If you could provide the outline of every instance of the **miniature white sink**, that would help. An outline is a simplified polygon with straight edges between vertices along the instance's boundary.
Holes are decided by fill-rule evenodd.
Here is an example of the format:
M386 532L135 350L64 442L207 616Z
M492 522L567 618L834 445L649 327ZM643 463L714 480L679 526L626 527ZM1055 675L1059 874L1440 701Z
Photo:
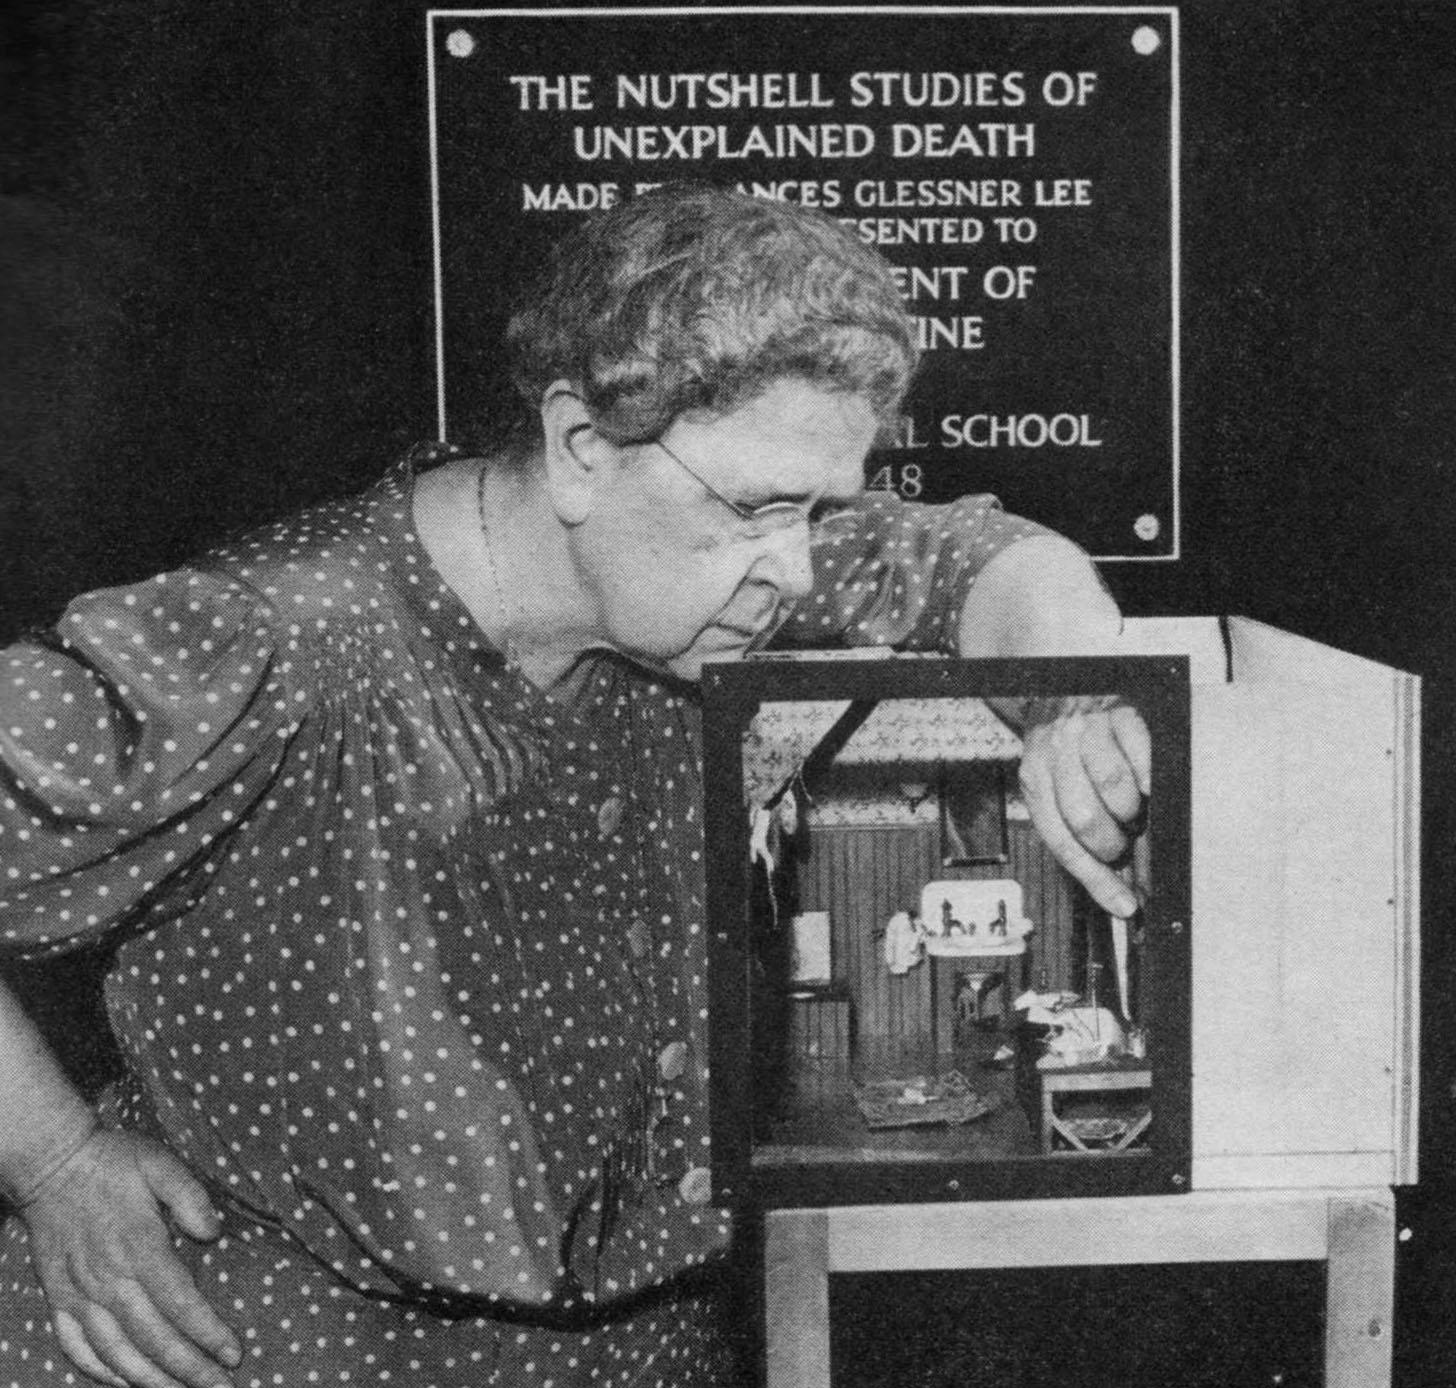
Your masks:
M974 936L968 935L928 938L925 942L925 949L928 954L943 957L1013 957L1026 953L1026 937L1008 939L978 934Z
M920 912L926 952L934 956L962 958L972 956L1013 957L1026 953L1026 940L1034 924L1023 916L1023 896L1020 884L1012 879L944 880L927 883L922 889Z

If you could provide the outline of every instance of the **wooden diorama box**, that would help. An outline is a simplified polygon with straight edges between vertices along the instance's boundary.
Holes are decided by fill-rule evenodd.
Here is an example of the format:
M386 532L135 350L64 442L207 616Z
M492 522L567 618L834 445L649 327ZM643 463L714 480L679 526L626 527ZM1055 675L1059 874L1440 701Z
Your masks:
M1367 1187L1415 1180L1418 680L1247 619L1134 620L1115 656L985 661L847 652L712 664L704 672L713 1181L718 1199L770 1207L1171 1193L1194 1189ZM1124 702L1139 710L1151 734L1153 783L1146 820L1123 869L1144 903L1128 921L1101 912L1047 850L1016 790L1020 740L993 711L1017 700L1073 698Z

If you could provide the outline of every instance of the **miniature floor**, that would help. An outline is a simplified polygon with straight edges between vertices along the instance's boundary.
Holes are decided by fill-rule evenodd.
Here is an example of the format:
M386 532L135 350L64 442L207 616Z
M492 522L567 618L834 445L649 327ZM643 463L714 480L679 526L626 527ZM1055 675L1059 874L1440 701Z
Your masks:
M1032 1119L1018 1103L1014 1067L993 1065L992 1056L1008 1042L1004 1031L973 1032L951 1051L936 1052L928 1036L877 1044L861 1042L852 1060L801 1059L790 1076L777 1109L769 1138L755 1150L754 1165L765 1166L794 1163L810 1155L818 1162L988 1160L1035 1153L1038 1149ZM932 1079L957 1070L977 1095L996 1101L992 1112L964 1124L870 1130L855 1103L856 1085L874 1081Z

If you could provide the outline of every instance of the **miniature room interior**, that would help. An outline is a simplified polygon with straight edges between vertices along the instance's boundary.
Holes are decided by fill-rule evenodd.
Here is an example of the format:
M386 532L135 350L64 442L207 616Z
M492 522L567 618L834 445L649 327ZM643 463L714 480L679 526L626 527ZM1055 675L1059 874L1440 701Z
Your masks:
M1037 834L1017 790L1019 738L980 698L898 698L881 700L764 702L744 733L744 784L750 809L751 913L759 969L753 1015L756 1167L812 1162L984 1160L1045 1156L1091 1160L1145 1152L1153 1119L1153 1075L1139 989L1145 946L1139 920L1110 919L1056 862ZM1141 839L1127 870L1148 882L1151 856Z

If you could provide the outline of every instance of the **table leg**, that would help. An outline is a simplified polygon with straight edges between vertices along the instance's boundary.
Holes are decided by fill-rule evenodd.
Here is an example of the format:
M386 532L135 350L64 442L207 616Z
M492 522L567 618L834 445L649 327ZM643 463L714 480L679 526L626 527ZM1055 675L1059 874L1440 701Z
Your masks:
M828 1264L828 1218L825 1210L769 1211L765 1217L765 1296L767 1388L830 1388Z
M1329 1211L1325 1356L1325 1388L1390 1388L1392 1369L1392 1331L1395 1239L1393 1202L1352 1196L1330 1198Z

